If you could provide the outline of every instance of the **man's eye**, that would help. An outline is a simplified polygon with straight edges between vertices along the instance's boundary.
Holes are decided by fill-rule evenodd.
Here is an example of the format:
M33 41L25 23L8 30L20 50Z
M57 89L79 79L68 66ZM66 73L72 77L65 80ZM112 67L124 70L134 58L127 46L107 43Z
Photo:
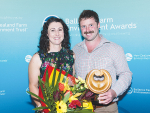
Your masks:
M90 26L93 26L91 23Z
M82 26L82 28L85 28L85 26Z

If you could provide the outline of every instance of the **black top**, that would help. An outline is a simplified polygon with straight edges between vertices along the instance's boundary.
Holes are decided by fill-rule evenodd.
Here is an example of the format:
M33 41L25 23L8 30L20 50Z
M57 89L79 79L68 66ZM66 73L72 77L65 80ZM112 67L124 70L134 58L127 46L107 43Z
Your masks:
M62 65L62 70L66 72L67 72L72 75L73 73L73 67L72 67L74 63L73 52L72 50L67 50L64 48L63 48L58 52L54 52L46 53L38 52L39 55L42 62L40 69L40 78L43 78L44 73L47 66L48 65L53 66L51 67L55 67L56 64L57 66L57 68L60 69Z

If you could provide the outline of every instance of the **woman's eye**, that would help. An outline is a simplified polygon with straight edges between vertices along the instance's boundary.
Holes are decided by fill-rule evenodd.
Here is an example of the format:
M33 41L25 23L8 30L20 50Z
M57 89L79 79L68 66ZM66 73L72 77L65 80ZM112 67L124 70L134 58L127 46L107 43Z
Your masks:
M59 29L59 31L63 31L63 29Z
M93 26L91 23L90 26Z
M51 32L54 32L56 30L52 29L51 28Z

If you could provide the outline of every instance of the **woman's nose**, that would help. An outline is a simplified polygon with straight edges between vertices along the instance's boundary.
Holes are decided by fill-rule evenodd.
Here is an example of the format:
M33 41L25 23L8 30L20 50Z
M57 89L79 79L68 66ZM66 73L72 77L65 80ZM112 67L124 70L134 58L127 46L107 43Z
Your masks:
M56 35L59 35L59 31L57 29L55 32Z

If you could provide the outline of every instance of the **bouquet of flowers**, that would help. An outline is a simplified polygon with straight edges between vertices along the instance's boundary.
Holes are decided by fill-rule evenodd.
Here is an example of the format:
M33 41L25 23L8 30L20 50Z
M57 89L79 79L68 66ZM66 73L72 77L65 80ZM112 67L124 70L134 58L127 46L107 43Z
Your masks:
M31 92L27 91L30 94L34 96L40 100L41 102L42 107L38 107L33 109L34 110L38 110L43 109L43 111L41 112L48 113L88 113L92 113L93 111L93 107L91 101L90 101L94 94L89 90L85 82L86 81L79 77L78 78L78 79L71 75L66 72L62 71L62 69L60 69L60 70L50 66L48 66L45 71L45 73L42 79L39 76L39 96Z

